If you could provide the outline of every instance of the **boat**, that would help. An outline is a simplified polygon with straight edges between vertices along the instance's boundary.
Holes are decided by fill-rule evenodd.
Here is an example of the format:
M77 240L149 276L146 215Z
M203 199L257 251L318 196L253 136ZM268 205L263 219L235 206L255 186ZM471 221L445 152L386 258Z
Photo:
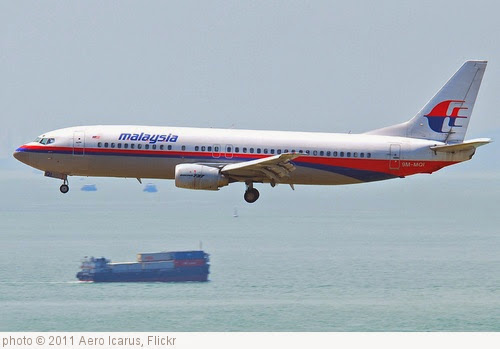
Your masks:
M91 192L96 191L97 191L96 185L94 184L86 184L81 187L81 191Z
M143 192L151 193L155 193L159 191L158 190L156 186L156 185L149 183L144 187Z
M150 253L138 253L136 262L129 262L113 263L108 259L104 257L99 258L89 257L84 258L81 265L81 271L75 275L80 281L103 282L172 282L195 281L201 282L208 281L209 268L210 266L208 254L201 250L193 251L158 252Z

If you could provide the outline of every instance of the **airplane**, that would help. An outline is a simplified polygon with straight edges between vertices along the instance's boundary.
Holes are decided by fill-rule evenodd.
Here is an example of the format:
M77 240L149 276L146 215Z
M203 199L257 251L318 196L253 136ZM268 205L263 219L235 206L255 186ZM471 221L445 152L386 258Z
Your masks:
M422 173L433 173L441 168L472 159L477 147L490 143L491 139L483 138L464 141L465 136L487 61L471 60L465 62L461 67L423 108L409 121L359 134L224 129L119 125L71 127L48 132L17 148L13 155L18 160L44 172L45 176L63 180L60 190L63 194L69 191L68 176L90 176L136 178L141 183L142 178L174 179L176 187L200 190L216 190L235 182L243 182L247 186L243 197L249 204L259 199L259 191L254 187L254 183L268 183L273 187L278 184L299 185L335 185L361 183L399 178Z

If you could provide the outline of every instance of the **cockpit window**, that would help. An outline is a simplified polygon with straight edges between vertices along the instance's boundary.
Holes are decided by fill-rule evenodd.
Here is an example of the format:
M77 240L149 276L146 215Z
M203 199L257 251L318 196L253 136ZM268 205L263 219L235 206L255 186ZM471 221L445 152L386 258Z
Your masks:
M36 142L37 142L44 145L51 144L55 142L55 139L53 138L43 138L37 137L35 141Z

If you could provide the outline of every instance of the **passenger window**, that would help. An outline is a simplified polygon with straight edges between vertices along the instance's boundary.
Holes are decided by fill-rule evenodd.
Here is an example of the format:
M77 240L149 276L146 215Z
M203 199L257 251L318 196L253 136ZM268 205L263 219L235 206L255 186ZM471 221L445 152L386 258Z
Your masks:
M284 153L288 153L288 149L286 149L285 148Z
M299 150L299 154L303 154L303 150Z
M137 147L137 149L142 149L142 144L138 144Z
M259 148L257 148L257 153L260 154L261 153L261 149Z
M270 152L271 154L275 154L275 150L273 149L271 149Z
M340 152L340 157L344 157L344 152Z
M125 149L127 149L129 145L127 144L129 143L125 143L124 146Z
M235 147L235 152L238 153L239 153L239 147Z
M307 150L304 152L308 155L311 153L309 152L311 151Z
M121 148L122 146L121 142L120 144L119 142L117 145L117 148Z
M181 148L182 151L185 151L186 147L184 144Z
M115 148L115 143L111 143L111 148Z
M356 158L358 155L357 151L356 153L355 151L353 154L353 158L354 156Z
M152 149L156 150L157 147L156 144L153 144L152 147Z
M333 154L334 157L337 157L338 156L338 152L336 151L334 151Z
M212 147L210 146L208 146L207 149L210 153L212 151Z
M109 144L106 142L104 144L105 149L106 148L107 148Z
M281 154L282 152L281 148L280 150L279 148L277 151L277 154Z
M167 148L168 150L172 150L172 145L168 145Z
M351 157L351 152L347 152L346 155L347 157Z
M102 148L102 142L98 142L97 146L100 148L101 146Z
M149 144L146 144L145 147L145 149L149 149Z
M364 158L364 154L362 151L360 154L360 158Z
M293 149L292 148L291 153L295 153L295 150Z
M135 144L130 144L130 148L133 149L135 148Z
M204 147L203 145L201 148L201 151L205 151L206 149L205 145Z
M160 145L159 149L160 147L160 150L164 150L164 145L162 145L164 144Z
M243 147L243 153L247 153L247 148L245 147Z
M195 151L199 151L199 146L195 146Z
M250 148L250 153L254 153L254 148Z
M328 157L331 156L331 151L327 151L326 154Z
M320 156L324 156L324 151L320 151L319 155L320 153Z
M227 153L230 153L232 149L231 147L227 147L226 150Z
M214 146L214 152L219 152L219 147L218 146Z
M367 153L367 158L371 158L371 153Z
M316 156L318 152L315 150L313 152L314 157L315 156Z
M263 151L264 154L268 154L268 149L265 148Z

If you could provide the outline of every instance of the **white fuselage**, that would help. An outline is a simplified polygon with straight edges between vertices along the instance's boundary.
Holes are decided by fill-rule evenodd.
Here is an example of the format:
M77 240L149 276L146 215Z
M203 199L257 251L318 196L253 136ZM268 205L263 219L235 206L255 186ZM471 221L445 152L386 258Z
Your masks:
M188 163L205 164L221 167L226 164L244 162L285 153L296 153L301 155L292 161L296 169L281 183L332 185L366 182L401 177L418 173L431 173L443 167L469 159L474 151L451 153L436 153L429 148L442 142L410 138L360 134L349 134L197 128L133 126L81 126L52 131L40 136L36 142L28 143L18 148L15 155L19 160L43 171L65 175L173 179L176 165ZM269 182L266 178L251 180L257 182ZM244 177L232 181L245 181Z
M490 143L489 139L464 140L477 94L487 65L487 61L471 60L466 62L418 113L408 121L361 134L349 134L169 127L131 126L82 126L51 131L18 148L13 155L20 161L44 171L46 176L62 179L61 192L68 193L67 177L72 175L91 176L175 179L175 185L180 188L204 190L216 190L233 182L246 183L245 200L252 204L260 195L253 183L269 183L273 186L279 183L295 184L335 185L368 182L408 176L419 173L431 173L447 166L470 159L478 146Z

